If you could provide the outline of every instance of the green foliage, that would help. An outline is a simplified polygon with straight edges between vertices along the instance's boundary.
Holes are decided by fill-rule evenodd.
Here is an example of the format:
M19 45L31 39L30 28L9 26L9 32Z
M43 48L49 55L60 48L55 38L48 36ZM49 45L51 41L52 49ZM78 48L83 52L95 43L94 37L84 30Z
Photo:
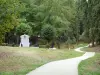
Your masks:
M76 10L75 12L76 8L75 10L75 4L74 0L61 0L63 1L59 0L30 0L27 2L26 0L22 0L25 4L26 2L27 8L26 15L23 16L26 16L27 21L32 27L34 35L39 35L41 32L40 31L42 27L46 24L49 24L55 27L58 34L56 35L59 36L60 36L59 33L63 31L69 27L69 25L74 24L75 22L75 18Z
M28 24L22 23L16 27L16 33L19 35L25 34L32 35L32 29Z
M67 44L71 44L72 42L72 41L68 36Z
M42 37L48 41L49 42L55 38L55 29L50 25L46 25L42 28L41 33L41 37Z
M76 41L76 38L78 42L79 32L78 34L79 29L78 31L78 26L79 25L75 24L76 18L75 19L76 15L76 4L75 2L77 1L71 0L61 0L63 1L59 0L27 0L29 1L25 0L19 0L24 3L25 3L26 7L26 11L21 14L21 18L22 17L26 18L27 23L32 27L32 31L34 36L37 36L41 34L41 29L44 33L43 29L44 31L43 27L45 27L45 24L48 24L54 28L55 28L56 35L55 38L56 36L55 41L60 43L59 44L59 46L61 42L66 42L68 38L68 36L72 38L70 39L74 42L73 38L75 38ZM49 35L44 36L46 37L45 39L49 41L51 41L51 40L53 37L52 38L48 37ZM47 32L51 32L50 30Z
M79 24L83 25L83 31L84 29L83 33L87 39L88 41L89 39L89 41L94 43L95 41L100 43L100 36L99 38L100 32L100 27L99 23L100 25L99 19L100 21L100 12L99 14L100 10L100 0L95 0L97 1L91 0L86 1L88 0L78 0L78 9L77 9L79 16L78 15L78 20Z
M76 38L74 39L78 41L79 33L78 25L76 23L76 1L74 0L27 0L29 1L25 0L1 0L2 5L0 6L5 6L1 8L3 8L2 14L2 15L6 16L6 19L3 25L4 25L8 26L4 28L6 28L6 31L4 33L9 31L15 27L13 26L20 25L16 27L17 31L16 29L17 34L22 35L20 34L28 33L26 34L31 34L32 31L32 35L37 36L41 34L41 29L43 33L46 32L50 33L47 35L45 35L46 38L45 39L49 41L53 40L54 36L50 37L52 38L48 37L51 35L55 35L55 40L59 41L63 41L63 42L67 41L68 37L72 37L71 39L73 42L72 38ZM51 26L52 30L50 31L49 27L45 29L42 27L45 27L45 24L47 24ZM7 11L7 13L3 13L5 11ZM1 26L0 28L2 28ZM2 30L4 30L3 28ZM44 34L43 36L44 38ZM7 9L9 10L6 10ZM22 19L23 18L25 19ZM32 30L29 30L30 29ZM53 30L55 31L52 31Z
M47 45L39 45L39 48L49 48L49 46Z
M19 0L0 0L0 42L1 44L4 38L5 33L10 31L10 30L14 28L14 26L18 25L18 20L17 19L19 15L20 12L24 10L21 9L23 8L23 4L21 4Z
M40 38L42 39L37 40L40 42L37 44L42 45L46 45L47 44L47 40Z
M76 43L76 39L75 38L71 38L69 36L66 42L66 43L68 46L70 50L71 45Z

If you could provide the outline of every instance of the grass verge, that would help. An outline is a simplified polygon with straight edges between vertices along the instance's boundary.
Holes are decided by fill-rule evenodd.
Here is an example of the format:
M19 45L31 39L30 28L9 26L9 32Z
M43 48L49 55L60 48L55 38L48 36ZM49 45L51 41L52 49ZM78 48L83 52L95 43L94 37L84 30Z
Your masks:
M79 65L79 75L100 75L100 52L99 54L100 50L99 52L100 48L100 47L98 48L99 47L96 47L92 48L85 48L86 51L92 52L96 52L96 55L93 57L89 59L82 61Z

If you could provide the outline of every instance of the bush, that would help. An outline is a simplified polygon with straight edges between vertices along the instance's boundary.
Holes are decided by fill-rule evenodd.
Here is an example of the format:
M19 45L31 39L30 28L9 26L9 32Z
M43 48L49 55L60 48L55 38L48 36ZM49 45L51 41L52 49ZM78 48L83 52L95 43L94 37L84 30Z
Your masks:
M41 37L48 41L49 42L55 38L55 30L53 26L49 25L46 25L42 28L41 33Z
M39 39L39 45L46 45L47 43L48 42L44 39Z
M3 46L7 46L9 44L5 43L0 44Z
M84 32L81 36L80 34L79 40L82 41L83 41L87 43L90 41L89 37L87 36L87 32Z
M19 35L26 34L31 35L32 33L32 27L27 24L23 23L22 23L16 27L16 33Z
M49 48L49 45L39 45L39 48Z

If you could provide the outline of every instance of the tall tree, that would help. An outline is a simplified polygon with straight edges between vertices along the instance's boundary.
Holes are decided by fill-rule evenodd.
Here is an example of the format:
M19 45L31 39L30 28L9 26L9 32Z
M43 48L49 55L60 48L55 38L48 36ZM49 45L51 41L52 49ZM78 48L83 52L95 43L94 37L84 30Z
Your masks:
M78 25L77 27L75 23L76 19L75 20L76 12L76 7L75 0L61 0L63 1L59 0L28 0L30 1L24 0L20 0L25 3L26 3L26 9L27 9L25 13L24 11L24 16L26 17L27 21L32 28L34 34L32 35L38 36L41 32L41 28L42 30L43 26L48 24L52 26L56 29L56 40L59 41L64 41L64 42L68 40L68 36L71 37L71 41L73 38L78 39Z
M0 43L2 43L2 41L4 38L5 33L11 31L9 30L14 28L14 26L18 25L18 23L17 19L19 15L19 13L21 10L22 6L19 0L0 0Z
M59 32L68 28L69 26L70 25L75 23L75 16L76 12L75 8L75 4L74 0L61 0L63 1L59 0L29 0L29 2L26 2L26 0L23 1L27 4L26 18L29 23L33 28L33 32L36 33L38 33L39 34L41 29L43 25L49 24L55 27L57 30Z
M83 16L82 15L81 20L84 26L84 32L85 38L86 36L88 40L89 38L90 43L91 41L93 46L94 46L94 42L100 43L100 37L99 39L100 31L100 24L99 26L100 22L99 24L100 17L99 14L100 16L99 11L100 13L100 7L99 9L100 5L100 1L99 0L93 1L95 0L87 0L89 1L85 0L78 0L78 1L80 4L79 9L81 9L81 12Z

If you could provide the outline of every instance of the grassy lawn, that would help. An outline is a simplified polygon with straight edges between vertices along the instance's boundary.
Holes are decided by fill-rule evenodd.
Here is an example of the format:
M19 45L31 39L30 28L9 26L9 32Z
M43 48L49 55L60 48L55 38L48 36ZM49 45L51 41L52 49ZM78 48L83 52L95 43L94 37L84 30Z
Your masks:
M100 75L100 47L98 46L99 47L89 48L85 48L84 50L91 52L96 52L96 55L93 57L89 59L82 61L79 66L79 75Z
M94 47L84 48L82 49L83 51L92 52L100 53L100 46L98 46Z
M52 50L35 48L29 47L31 48L27 48L13 47L5 47L1 46L0 49L0 75L24 75L31 71L31 70L35 69L40 66L46 63L57 60L71 58L79 56L80 56L84 53L80 53L73 51L75 50L71 50L69 51L68 49Z

